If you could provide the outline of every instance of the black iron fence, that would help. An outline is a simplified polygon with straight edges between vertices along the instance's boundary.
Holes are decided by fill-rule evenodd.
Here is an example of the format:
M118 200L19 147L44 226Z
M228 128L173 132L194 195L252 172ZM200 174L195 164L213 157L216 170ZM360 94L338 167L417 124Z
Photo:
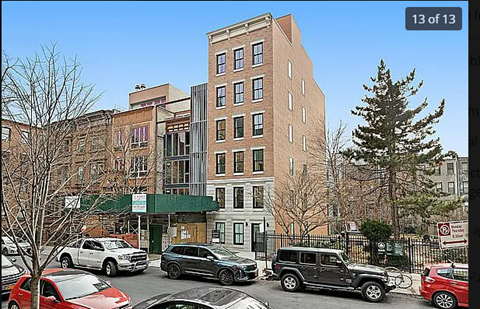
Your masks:
M424 269L426 264L446 262L452 261L458 263L468 263L468 248L461 248L444 250L440 249L438 241L419 240L411 238L402 238L397 240L389 239L373 242L370 241L361 235L330 236L308 235L302 238L298 235L289 235L258 232L255 238L255 258L262 261L266 257L269 262L279 248L296 246L339 249L344 251L350 258L354 262L361 264L368 264L382 266L393 266L412 273L421 273Z

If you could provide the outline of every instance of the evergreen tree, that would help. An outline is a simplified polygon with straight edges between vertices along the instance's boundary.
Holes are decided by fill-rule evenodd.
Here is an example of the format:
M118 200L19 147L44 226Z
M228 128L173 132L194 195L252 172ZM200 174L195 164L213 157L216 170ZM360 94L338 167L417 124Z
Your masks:
M348 149L345 153L348 157L359 162L366 163L367 168L377 169L378 185L387 191L387 202L391 210L391 215L394 237L398 238L400 233L399 218L399 208L412 210L421 208L425 208L425 201L437 201L429 205L443 205L439 200L444 194L435 190L434 183L427 177L434 173L434 166L442 160L443 156L439 138L431 138L435 131L432 126L437 123L444 112L445 100L442 100L436 110L417 120L421 112L428 106L427 99L413 109L409 109L409 99L416 94L423 85L423 80L413 87L415 68L404 78L397 81L392 80L390 70L386 68L385 62L381 59L376 77L371 78L372 86L363 85L364 89L372 95L366 95L362 100L366 106L357 106L351 111L353 115L362 117L367 125L359 125L352 133L354 147ZM430 209L427 213L436 212ZM442 207L448 210L452 207Z

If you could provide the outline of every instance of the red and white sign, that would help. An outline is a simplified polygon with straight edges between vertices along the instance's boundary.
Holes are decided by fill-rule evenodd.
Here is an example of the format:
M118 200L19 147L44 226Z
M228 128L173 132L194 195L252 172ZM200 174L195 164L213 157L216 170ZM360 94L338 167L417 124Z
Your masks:
M468 221L456 221L454 222L438 222L437 227L439 239L440 248L442 249L459 248L468 247Z

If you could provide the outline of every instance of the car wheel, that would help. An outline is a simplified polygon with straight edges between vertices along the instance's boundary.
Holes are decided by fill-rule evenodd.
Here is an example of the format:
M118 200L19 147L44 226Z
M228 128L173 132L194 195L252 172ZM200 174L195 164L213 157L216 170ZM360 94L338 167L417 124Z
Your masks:
M168 277L171 279L175 279L179 278L181 274L181 270L179 266L176 264L171 264L168 266L167 273Z
M11 309L20 309L19 305L14 301L12 301L8 304L8 308Z
M8 249L7 248L3 248L2 250L2 254L6 256L8 255Z
M289 273L282 276L281 281L282 288L286 291L290 292L294 292L300 289L302 285L300 282L299 277L294 274Z
M114 277L115 276L117 272L117 268L116 264L112 261L108 261L106 265L105 266L105 271L106 275L110 277Z
M62 257L60 261L61 265L61 268L70 268L74 265L73 264L69 256L65 256L63 257Z
M234 275L232 271L227 269L224 269L220 271L218 278L221 284L226 286L231 285L234 283Z
M385 291L381 284L377 282L372 281L368 281L362 285L361 292L364 299L371 302L378 302L382 301L385 295Z
M448 309L455 308L457 305L457 300L455 296L450 293L446 292L438 292L433 296L432 301L433 299L433 304L438 308L444 309Z

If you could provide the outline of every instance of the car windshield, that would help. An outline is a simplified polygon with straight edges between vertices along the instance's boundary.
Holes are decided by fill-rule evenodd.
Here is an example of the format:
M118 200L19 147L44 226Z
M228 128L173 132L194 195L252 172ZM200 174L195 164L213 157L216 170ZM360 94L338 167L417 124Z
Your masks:
M3 255L2 256L2 261L1 259L2 268L6 268L14 266L13 265L13 264L8 258Z
M3 241L7 244L14 244L14 242L8 237L3 237Z
M341 256L343 260L347 265L352 263L352 262L348 256L344 253L342 251Z
M222 247L210 247L210 250L215 254L221 259L223 257L235 257L236 255L227 249Z
M66 300L71 299L84 297L110 288L110 285L101 279L93 275L87 275L78 275L74 276L70 279L60 281L56 283L58 288L60 292Z
M249 297L242 300L231 307L229 308L236 309L270 309L270 307L253 298Z
M128 248L132 248L132 246L123 240L111 240L103 242L106 248L110 250L117 249Z

